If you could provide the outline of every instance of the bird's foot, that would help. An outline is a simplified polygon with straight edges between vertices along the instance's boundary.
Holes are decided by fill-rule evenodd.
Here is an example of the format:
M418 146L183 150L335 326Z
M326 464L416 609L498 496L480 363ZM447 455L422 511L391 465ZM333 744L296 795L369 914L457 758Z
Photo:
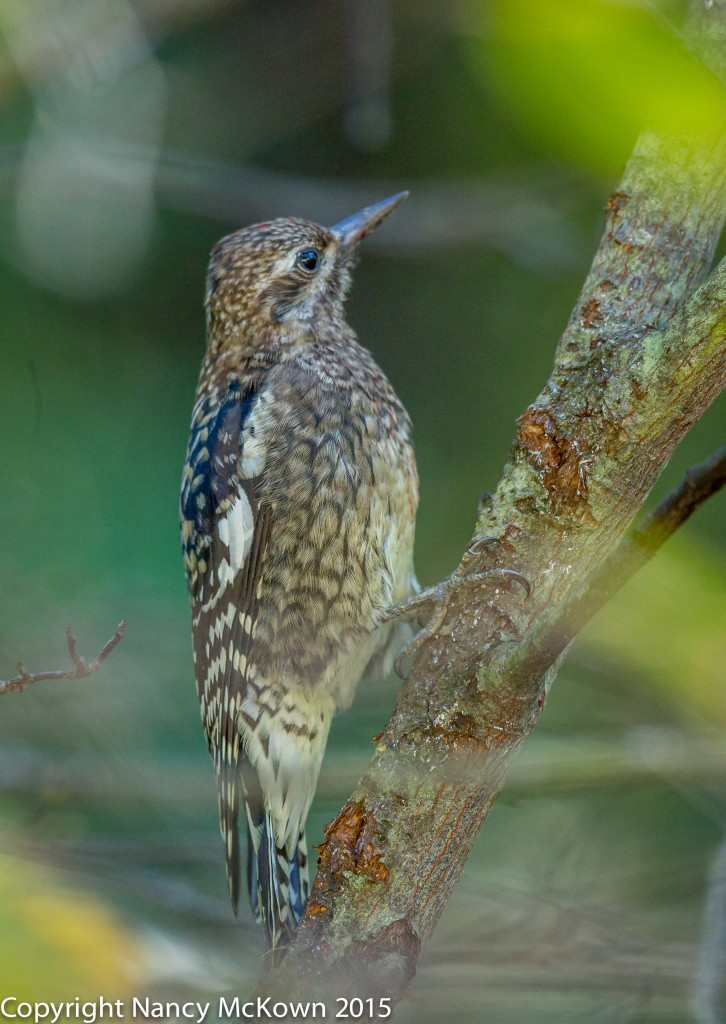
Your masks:
M403 660L416 655L421 648L442 626L448 613L451 597L463 589L477 589L482 586L498 582L517 582L524 590L528 598L531 591L530 584L524 576L514 570L503 568L493 568L485 571L461 576L454 576L386 610L381 624L388 622L417 620L422 627L397 655L394 662L394 670L399 677L404 678L402 670ZM495 538L484 538L472 545L480 550L488 542L501 543ZM421 620L427 616L428 620L425 625Z

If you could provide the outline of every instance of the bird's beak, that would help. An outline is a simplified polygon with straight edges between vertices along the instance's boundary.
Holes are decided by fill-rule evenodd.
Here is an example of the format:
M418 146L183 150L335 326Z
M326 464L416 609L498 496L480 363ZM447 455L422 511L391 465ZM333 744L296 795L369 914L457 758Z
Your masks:
M384 219L408 197L409 191L404 191L366 208L339 222L330 229L348 248L355 245L381 224Z

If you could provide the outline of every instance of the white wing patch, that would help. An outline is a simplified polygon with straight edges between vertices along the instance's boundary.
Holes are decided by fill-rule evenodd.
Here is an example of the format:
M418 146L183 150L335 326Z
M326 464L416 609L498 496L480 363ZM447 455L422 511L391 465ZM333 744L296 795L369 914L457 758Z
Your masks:
M223 506L224 512L219 514L215 527L219 540L228 553L228 558L222 557L215 568L216 576L213 591L208 601L203 604L202 611L208 611L213 608L245 564L251 550L255 531L254 514L246 491L239 484L236 494L227 498ZM267 435L273 419L275 397L270 388L258 394L244 422L240 439L241 447L237 470L244 480L260 477L264 469L267 453Z
M226 592L227 585L233 582L237 574L243 566L251 548L254 534L254 519L250 503L245 492L241 490L228 510L226 515L219 518L216 527L219 538L229 552L229 560L221 558L216 568L216 584L208 601L203 604L202 611L207 612L213 608ZM223 619L221 623L216 623L222 628L227 622Z
M250 503L245 492L241 491L229 509L226 515L218 520L217 527L220 539L229 549L230 559L228 567L234 575L244 564L251 547L254 530L254 519ZM222 574L220 565L220 579Z
M266 429L271 418L275 400L275 396L272 389L268 388L256 397L252 409L246 419L242 432L242 452L240 462L241 474L246 478L258 477L263 471L267 453Z
M266 451L261 441L255 438L251 438L245 445L240 463L243 475L247 478L255 477L260 475L264 467Z

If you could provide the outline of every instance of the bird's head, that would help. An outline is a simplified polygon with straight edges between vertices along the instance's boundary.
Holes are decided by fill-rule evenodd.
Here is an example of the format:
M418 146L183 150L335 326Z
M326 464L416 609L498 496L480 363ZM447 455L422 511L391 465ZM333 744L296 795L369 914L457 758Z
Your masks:
M329 228L297 218L283 218L247 227L223 238L212 250L207 278L206 301L209 349L243 348L253 352L270 344L298 343L313 339L321 322L339 319L350 282L350 272L358 242L376 228L409 194L403 192L363 210Z

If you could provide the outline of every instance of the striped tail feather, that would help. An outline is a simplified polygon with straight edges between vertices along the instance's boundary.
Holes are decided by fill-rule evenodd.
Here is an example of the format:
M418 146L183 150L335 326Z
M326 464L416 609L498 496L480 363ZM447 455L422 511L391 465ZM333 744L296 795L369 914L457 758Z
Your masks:
M269 950L282 949L288 945L305 906L309 892L307 848L304 830L300 832L292 852L277 845L273 821L269 811L263 811L253 814L251 806L247 803L248 833L248 852L247 877L250 902L254 916L263 924Z
M227 876L234 915L238 913L240 889L240 850L238 821L239 815L239 792L240 782L238 766L220 765L217 774L220 829L224 844Z

